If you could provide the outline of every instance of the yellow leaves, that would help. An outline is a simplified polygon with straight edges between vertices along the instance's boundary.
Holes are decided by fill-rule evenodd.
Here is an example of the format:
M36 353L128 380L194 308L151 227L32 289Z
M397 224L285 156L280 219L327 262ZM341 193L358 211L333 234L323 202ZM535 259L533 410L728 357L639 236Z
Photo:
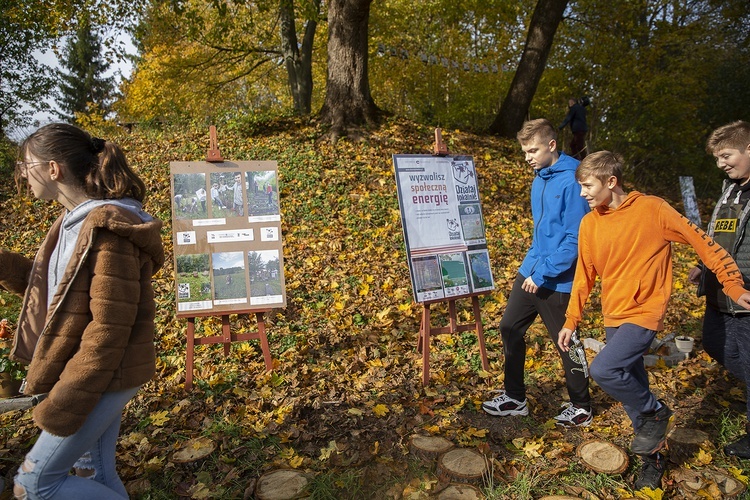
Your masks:
M513 445L520 450L529 458L536 458L541 457L543 450L544 445L542 437L536 440L531 439L529 440L523 437L519 437L512 440Z
M376 416L380 418L386 415L390 410L386 405L382 404L377 405L373 407L373 412Z
M729 467L727 470L731 473L733 477L741 482L745 485L748 485L748 476L743 474L743 470L739 469L735 467Z
M319 456L319 460L324 461L328 460L330 458L331 454L335 452L338 453L338 449L336 441L332 439L327 447L321 448L320 454Z
M289 447L290 448L282 448L280 455L280 458L286 462L291 468L296 469L300 467L304 461L304 457L300 456L293 448Z
M712 462L713 458L711 453L706 451L700 448L693 456L693 460L699 464L704 466L709 464Z
M648 487L639 490L635 493L636 497L646 500L662 500L664 492L660 487L655 490Z
M151 414L149 418L152 424L158 427L164 426L170 419L168 416L168 410L162 410L164 411L159 411Z
M351 415L360 416L360 417L364 415L364 412L361 410L354 408L349 408L347 411L347 413Z
M369 284L365 283L364 283L360 285L358 293L359 296L367 296L369 293L370 288Z

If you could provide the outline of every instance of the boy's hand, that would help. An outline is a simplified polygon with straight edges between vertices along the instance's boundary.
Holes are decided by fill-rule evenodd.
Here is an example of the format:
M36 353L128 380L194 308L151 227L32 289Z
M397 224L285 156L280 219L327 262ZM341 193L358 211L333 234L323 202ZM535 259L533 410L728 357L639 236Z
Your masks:
M574 331L568 328L562 328L558 334L558 345L563 352L569 351L569 345L571 337ZM750 294L747 294L749 297L750 299Z
M746 292L746 293L742 294L737 302L739 305L746 309L750 310L750 293Z
M702 271L701 267L696 266L689 271L688 275L688 279L690 283L695 284L699 284Z
M527 277L524 281L521 288L525 291L532 294L536 293L539 287L535 284L531 277Z

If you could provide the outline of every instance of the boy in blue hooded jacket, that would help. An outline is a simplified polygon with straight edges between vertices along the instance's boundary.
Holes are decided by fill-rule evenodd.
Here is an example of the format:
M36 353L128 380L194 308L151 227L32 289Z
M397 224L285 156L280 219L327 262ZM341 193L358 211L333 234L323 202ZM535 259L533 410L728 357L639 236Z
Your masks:
M564 352L557 346L557 336L565 321L565 313L570 297L577 258L578 232L581 219L589 211L588 204L581 196L575 173L579 161L557 150L557 130L547 119L537 119L526 122L517 135L526 160L536 173L531 189L531 206L534 229L532 243L519 270L500 323L505 361L505 389L498 391L498 396L482 405L485 412L495 416L529 415L524 380L524 370L526 350L525 333L539 315L562 359L570 402L564 404L561 413L555 417L558 424L568 426L589 426L592 418L587 366L581 349Z

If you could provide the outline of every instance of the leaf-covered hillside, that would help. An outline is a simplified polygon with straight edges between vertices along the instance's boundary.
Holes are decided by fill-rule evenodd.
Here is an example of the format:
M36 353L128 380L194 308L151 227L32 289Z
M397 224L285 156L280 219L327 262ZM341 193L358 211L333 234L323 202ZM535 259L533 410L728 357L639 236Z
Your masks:
M167 129L101 130L96 133L121 144L151 190L146 209L165 221L163 233L168 262L156 277L158 374L126 408L118 456L119 470L133 498L249 498L256 478L272 468L293 468L313 475L311 498L425 498L444 487L431 467L409 455L408 438L414 434L437 435L485 454L493 475L483 486L487 498L537 498L546 494L593 495L586 498L628 498L637 460L621 475L594 474L583 467L574 449L586 439L599 438L627 447L633 435L623 409L595 386L593 390L596 416L591 428L567 430L550 423L564 397L562 367L541 323L536 323L528 333L527 381L531 410L530 417L493 418L481 412L480 403L502 384L502 345L497 328L511 284L531 237L528 195L532 174L515 143L448 130L443 133L451 152L475 156L497 291L480 300L491 364L489 373L482 371L475 333L443 334L432 340L430 386L421 386L421 356L416 350L421 306L413 303L390 155L397 153L430 153L434 130L402 121L391 121L371 133L367 141L334 145L315 141L322 131L302 122L273 123L248 135L219 128L219 147L226 160L278 160L288 307L268 313L268 330L275 370L266 374L258 342L234 343L227 358L221 346L197 346L194 390L185 392L186 321L176 319L171 249L169 161L204 160L209 143L207 130ZM743 422L744 392L699 347L691 359L669 368L662 364L650 369L654 390L676 410L678 426L705 430L715 446L705 446L688 461L696 471L718 470L742 478L744 464L724 456L719 447L736 436ZM18 197L6 170L2 184L0 219L4 247L32 255L60 208ZM674 295L666 330L699 337L702 306L685 276L695 260L691 250L676 246ZM37 433L29 412L12 412L0 416L0 472L8 484ZM604 339L596 295L582 329L585 336ZM217 445L208 457L184 464L174 459L174 452L186 446L199 447ZM666 498L696 498L674 472L666 476ZM14 327L20 302L3 292L1 310ZM215 334L222 326L219 318L197 319L202 335ZM231 316L235 332L255 329L252 318ZM467 305L459 301L459 319L471 320ZM433 308L435 325L445 318L446 308ZM715 492L718 485L707 478L704 491Z

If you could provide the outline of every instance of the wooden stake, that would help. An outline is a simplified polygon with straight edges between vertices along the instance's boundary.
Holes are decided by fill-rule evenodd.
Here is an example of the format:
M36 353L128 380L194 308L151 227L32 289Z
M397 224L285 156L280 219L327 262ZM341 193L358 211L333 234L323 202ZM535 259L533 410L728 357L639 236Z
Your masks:
M217 142L217 135L216 128L213 124L209 128L209 136L210 146L207 152L206 162L223 162L223 159L219 150Z

